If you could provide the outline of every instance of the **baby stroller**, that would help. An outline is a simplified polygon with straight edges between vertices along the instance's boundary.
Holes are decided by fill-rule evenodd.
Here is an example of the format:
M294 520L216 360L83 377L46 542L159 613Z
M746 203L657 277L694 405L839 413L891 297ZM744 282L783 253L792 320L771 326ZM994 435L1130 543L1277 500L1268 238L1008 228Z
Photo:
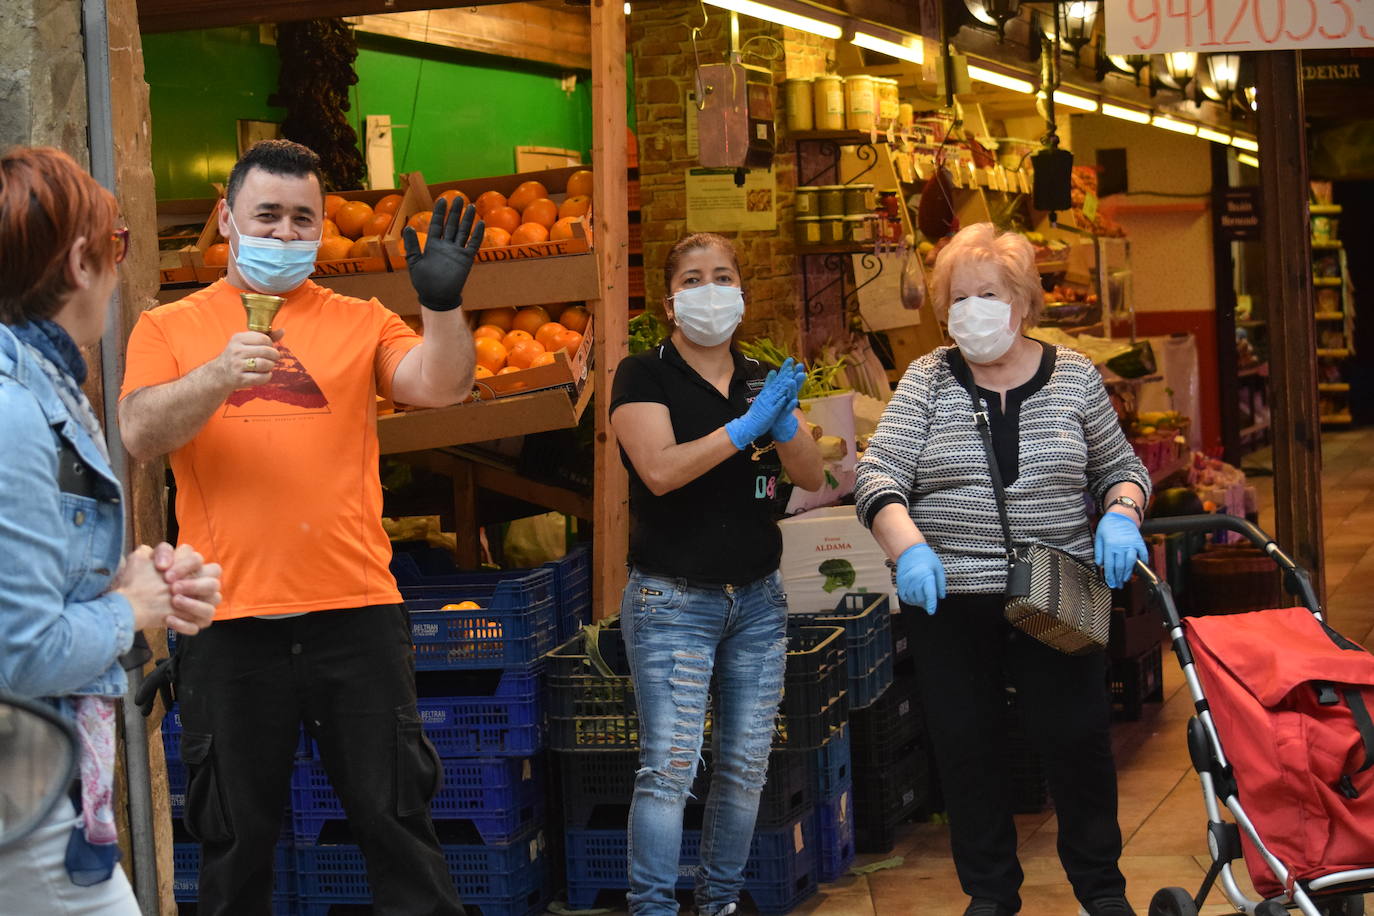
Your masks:
M1374 656L1326 626L1308 575L1267 535L1248 521L1222 515L1151 519L1142 526L1142 534L1202 533L1228 529L1247 537L1283 570L1285 588L1303 606L1181 620L1170 587L1140 562L1136 569L1157 601L1196 709L1186 728L1191 761L1200 778L1208 819L1208 844L1212 863L1197 894L1175 886L1158 890L1149 905L1149 916L1196 916L1216 881L1231 905L1244 914L1279 916L1292 908L1308 916L1356 916L1364 913L1363 893L1374 888L1374 721ZM1238 885L1231 864L1243 856L1259 900L1249 898Z

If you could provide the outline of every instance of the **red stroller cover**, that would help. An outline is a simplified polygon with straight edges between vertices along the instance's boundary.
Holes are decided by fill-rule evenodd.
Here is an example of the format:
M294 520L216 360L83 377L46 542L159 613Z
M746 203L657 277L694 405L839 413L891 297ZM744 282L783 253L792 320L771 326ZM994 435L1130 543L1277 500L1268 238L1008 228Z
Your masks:
M1185 618L1184 625L1219 737L1237 782L1239 799L1266 848L1289 869L1291 880L1302 881L1349 869L1374 867L1374 721L1374 655L1327 627L1306 609L1297 607L1222 616ZM1286 891L1242 830L1245 858L1255 890L1268 898Z

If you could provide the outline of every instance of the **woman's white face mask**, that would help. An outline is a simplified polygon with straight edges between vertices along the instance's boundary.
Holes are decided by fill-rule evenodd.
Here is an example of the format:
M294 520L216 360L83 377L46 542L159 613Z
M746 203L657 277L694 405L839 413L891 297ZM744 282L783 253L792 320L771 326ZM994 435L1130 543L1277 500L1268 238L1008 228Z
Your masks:
M739 287L712 283L680 290L673 295L674 312L673 319L689 341L703 347L712 347L727 342L741 323L744 311L743 293Z
M1007 353L1015 342L1020 330L1020 320L1012 327L1012 305L996 299L979 297L967 297L950 305L948 325L950 334L967 360L974 363L987 363L995 361Z

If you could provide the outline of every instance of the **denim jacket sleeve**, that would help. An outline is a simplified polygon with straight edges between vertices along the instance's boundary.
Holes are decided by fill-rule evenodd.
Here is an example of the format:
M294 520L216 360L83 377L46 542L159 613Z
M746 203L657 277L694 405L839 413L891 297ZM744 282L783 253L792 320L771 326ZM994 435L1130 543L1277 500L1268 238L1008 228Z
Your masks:
M90 569L99 563L117 562L123 535L121 507L107 505L89 513L60 491L53 428L32 392L12 379L0 375L0 426L6 441L0 467L0 688L31 697L81 694L122 695L128 683L116 659L132 645L134 620L131 606L125 597L107 591L113 568Z

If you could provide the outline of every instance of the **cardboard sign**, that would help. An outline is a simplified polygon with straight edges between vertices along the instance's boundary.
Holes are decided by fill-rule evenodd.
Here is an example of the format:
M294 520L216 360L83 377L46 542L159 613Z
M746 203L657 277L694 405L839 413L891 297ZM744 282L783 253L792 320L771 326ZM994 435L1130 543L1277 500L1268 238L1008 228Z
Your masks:
M1374 3L1357 0L1104 0L1106 11L1106 49L1108 54L1147 54L1189 50L1210 53L1309 48L1374 47Z

